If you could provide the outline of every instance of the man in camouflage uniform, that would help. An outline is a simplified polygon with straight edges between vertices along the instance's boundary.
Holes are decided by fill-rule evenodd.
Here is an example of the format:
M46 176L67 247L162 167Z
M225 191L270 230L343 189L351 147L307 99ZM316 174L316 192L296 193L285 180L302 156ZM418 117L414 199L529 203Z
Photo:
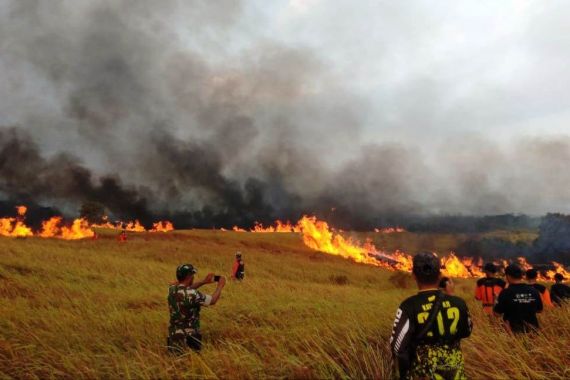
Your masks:
M194 276L197 271L191 264L185 264L178 267L176 272L177 282L173 284L169 287L168 300L170 315L169 335L167 341L168 347L171 352L182 352L183 348L187 346L196 351L201 350L200 317L200 310L202 306L210 306L215 304L218 300L225 285L225 278L221 276L215 276L210 272L203 281L194 282ZM203 285L216 282L217 279L218 284L216 290L212 295L208 295L196 290Z

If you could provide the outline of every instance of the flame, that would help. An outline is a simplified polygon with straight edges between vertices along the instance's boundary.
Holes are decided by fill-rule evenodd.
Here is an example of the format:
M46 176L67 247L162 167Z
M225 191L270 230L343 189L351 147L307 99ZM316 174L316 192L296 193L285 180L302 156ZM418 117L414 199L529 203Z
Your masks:
M398 251L390 255L380 251L368 239L363 245L349 238L345 238L341 235L332 231L326 222L317 220L316 217L303 216L297 225L302 233L303 241L309 248L319 251L335 255L354 260L355 262L395 269L404 270L411 270L412 257L408 255Z
M279 221L281 220L276 220L274 226L264 227L261 223L256 222L254 227L249 231L259 233L275 233L273 232L282 233L288 233L301 232L298 225L292 225L289 221L285 222Z
M27 211L27 207L23 205L21 205L16 207L18 215L24 217Z
M149 231L152 232L166 232L174 230L173 224L169 221L159 221L161 222L153 223L153 228Z
M33 233L31 229L25 225L23 221L18 220L15 218L0 218L0 236L17 237L22 237L33 236Z
M138 220L133 221L135 222L132 221L125 224L123 228L124 230L132 232L145 232L146 230L140 223Z
M32 229L25 225L23 220L27 211L27 207L23 206L17 206L16 209L18 214L18 218L0 218L0 236L17 237L22 237L33 236Z
M75 240L94 237L95 233L91 228L87 220L82 218L78 219L75 219L69 227L64 225L61 217L57 216L49 219L49 220L42 222L42 227L39 236L43 238L57 238L67 240Z
M297 224L301 231L304 243L310 248L322 252L340 256L361 263L387 268L391 270L412 271L413 261L412 256L404 252L396 251L391 254L378 250L369 239L363 244L349 238L345 238L328 226L326 222L318 220L314 217L304 216ZM442 275L452 277L475 278L485 276L482 270L483 262L482 258L460 258L451 252L447 257L441 257ZM519 258L518 262L526 268L531 265L523 258ZM566 272L561 264L557 264L556 270ZM508 265L507 260L501 260L501 265ZM551 277L556 273L552 271Z
M555 275L555 274L559 273L563 275L566 279L570 278L570 272L567 271L562 264L553 261L551 263L555 269L549 270L545 273L545 277L549 280L553 280Z
M102 228L106 228L120 230L124 230L130 232L144 232L148 231L145 228L138 220L127 222L115 222L114 224L109 222L107 217L105 215L103 222L99 224L95 224L91 227ZM166 232L174 230L173 222L167 221L159 221L154 223L153 222L153 226L148 232Z
M245 232L247 231L236 226L235 226L231 229L235 232Z

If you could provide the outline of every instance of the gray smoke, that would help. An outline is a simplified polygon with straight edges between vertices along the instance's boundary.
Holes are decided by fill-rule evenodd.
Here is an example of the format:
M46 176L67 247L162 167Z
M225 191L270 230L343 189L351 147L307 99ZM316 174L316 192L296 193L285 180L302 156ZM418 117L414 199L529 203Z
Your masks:
M244 21L244 5L237 1L78 1L0 0L0 126L0 192L9 200L25 200L73 211L85 200L101 202L117 217L147 220L167 216L181 226L228 226L277 219L294 219L304 212L328 216L335 209L335 218L345 224L364 227L374 225L380 216L404 216L449 213L477 214L515 212L568 211L570 172L565 168L570 158L570 138L524 139L508 144L499 144L480 136L460 135L438 147L395 143L367 143L360 129L372 106L354 93L315 50L251 37ZM415 112L408 98L402 105Z

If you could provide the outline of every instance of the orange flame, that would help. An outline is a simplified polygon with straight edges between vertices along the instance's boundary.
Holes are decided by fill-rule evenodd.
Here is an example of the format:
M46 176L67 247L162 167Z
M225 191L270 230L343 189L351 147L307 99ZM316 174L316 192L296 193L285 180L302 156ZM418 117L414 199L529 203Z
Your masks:
M27 207L23 205L21 205L16 207L18 215L24 217L27 211Z
M413 263L412 256L406 253L398 251L390 254L385 252L379 251L369 239L363 244L349 238L345 238L341 235L330 228L326 222L317 220L315 217L304 216L297 224L303 235L303 241L309 248L326 253L336 255L362 263L383 267L393 270L398 270L411 272ZM441 258L442 272L443 276L468 278L473 277L481 277L485 274L481 271L482 259L475 260L472 258L458 258L454 253L450 253L448 256Z
M24 206L17 206L16 209L18 214L18 218L0 218L0 236L17 237L22 237L33 236L33 231L27 226L26 226L23 220L28 209Z
M174 230L173 224L169 221L159 221L161 222L153 223L153 228L149 231L152 232L168 232Z
M242 229L237 226L235 226L231 229L235 232L246 232L246 230Z
M557 262L551 262L554 267L554 269L546 272L545 277L549 280L553 280L556 273L557 274L558 273L563 275L566 279L570 278L570 272L564 269L563 265Z
M292 225L289 221L285 222L279 221L281 220L276 220L274 226L264 227L261 223L256 222L254 226L250 231L258 233L275 233L273 232L282 233L287 233L300 232L300 227Z
M133 221L129 222L124 225L123 229L130 232L145 232L146 230L140 223L138 220Z
M323 221L318 220L314 217L303 216L298 222L298 226L302 232L305 245L312 249L354 260L355 262L384 267L400 269L404 270L411 269L412 260L410 256L402 252L397 252L391 255L389 255L376 249L370 240L362 244L354 241L350 238L345 238L340 234L332 232L327 223Z
M87 220L82 218L80 219L75 219L69 227L64 225L61 217L57 216L49 219L49 220L42 222L42 228L39 234L40 237L47 238L57 238L67 240L75 240L94 237L95 233L91 228Z

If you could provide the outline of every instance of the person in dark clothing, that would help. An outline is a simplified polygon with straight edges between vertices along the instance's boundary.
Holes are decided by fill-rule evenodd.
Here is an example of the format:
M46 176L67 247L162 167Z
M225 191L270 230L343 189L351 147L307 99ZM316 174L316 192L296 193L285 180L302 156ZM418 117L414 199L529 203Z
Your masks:
M526 271L526 277L528 284L536 289L540 294L544 309L545 308L550 308L554 305L552 305L550 293L546 286L537 283L538 271L533 268Z
M413 258L413 275L419 287L419 293L408 298L402 303L397 311L390 342L391 348L397 365L396 369L400 379L422 378L461 379L465 378L463 357L460 346L461 339L470 336L472 329L472 325L467 306L464 300L458 297L446 294L437 288L440 281L440 260L432 253L420 253Z
M537 313L543 311L543 306L539 292L531 286L522 282L523 274L521 267L516 264L511 264L506 268L505 272L509 286L500 293L493 310L498 315L503 315L503 319L507 324L510 330L515 333L525 333L533 331L539 328Z
M234 264L232 270L232 278L240 281L244 279L245 275L245 266L244 261L243 261L241 252L237 251L235 255L235 259Z
M496 277L497 267L492 263L486 263L484 267L484 271L487 277L477 280L475 294L475 299L482 302L484 311L488 314L492 314L492 310L498 296L506 286L506 282L501 279Z
M551 297L553 302L558 306L562 306L563 302L570 302L570 287L562 283L565 279L562 274L558 273L554 277L556 282L551 288Z
M442 277L439 283L438 288L442 291L448 295L453 295L454 293L455 285L452 279L448 277Z

